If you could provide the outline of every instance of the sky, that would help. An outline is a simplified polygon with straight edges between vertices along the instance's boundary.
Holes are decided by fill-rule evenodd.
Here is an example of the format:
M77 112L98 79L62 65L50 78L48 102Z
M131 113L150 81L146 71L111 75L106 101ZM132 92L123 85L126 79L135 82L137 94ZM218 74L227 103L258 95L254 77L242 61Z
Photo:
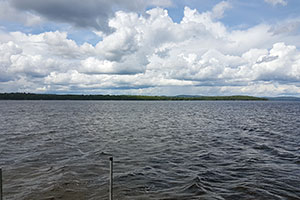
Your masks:
M224 0L89 0L46 0L0 0L0 92L20 92L70 94L118 94L141 95L241 95L264 96L300 96L300 0Z

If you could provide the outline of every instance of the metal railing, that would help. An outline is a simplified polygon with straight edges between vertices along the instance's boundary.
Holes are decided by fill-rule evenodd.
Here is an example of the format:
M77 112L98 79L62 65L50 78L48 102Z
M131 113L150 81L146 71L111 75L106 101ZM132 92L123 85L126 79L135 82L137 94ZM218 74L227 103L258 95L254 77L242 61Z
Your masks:
M3 200L3 193L2 180L2 170L0 167L0 200Z
M109 158L110 164L110 176L109 181L110 179L109 184L109 200L113 200L113 157L111 157Z

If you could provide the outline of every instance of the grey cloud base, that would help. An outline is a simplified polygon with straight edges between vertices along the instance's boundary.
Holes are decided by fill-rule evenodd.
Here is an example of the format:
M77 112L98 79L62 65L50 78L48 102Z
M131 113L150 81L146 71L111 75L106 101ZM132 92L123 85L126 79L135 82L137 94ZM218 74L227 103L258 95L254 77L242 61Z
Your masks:
M140 12L145 10L147 6L152 5L167 5L165 6L172 4L167 0L162 0L160 3L156 1L140 0L84 0L86 1L78 0L49 0L45 1L35 0L11 0L11 5L16 8L20 11L30 11L42 16L52 21L62 22L71 24L79 27L92 28L106 32L110 32L112 31L107 24L109 18L113 17L115 11L120 9L130 11L136 12Z

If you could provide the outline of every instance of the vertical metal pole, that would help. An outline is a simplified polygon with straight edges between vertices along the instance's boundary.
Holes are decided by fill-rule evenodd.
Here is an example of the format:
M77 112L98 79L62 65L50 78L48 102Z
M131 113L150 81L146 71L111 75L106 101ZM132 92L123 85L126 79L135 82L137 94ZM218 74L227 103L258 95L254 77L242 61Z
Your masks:
M0 200L3 200L3 193L2 180L2 170L0 167Z
M111 157L109 158L110 164L110 175L109 190L109 200L113 200L113 157Z

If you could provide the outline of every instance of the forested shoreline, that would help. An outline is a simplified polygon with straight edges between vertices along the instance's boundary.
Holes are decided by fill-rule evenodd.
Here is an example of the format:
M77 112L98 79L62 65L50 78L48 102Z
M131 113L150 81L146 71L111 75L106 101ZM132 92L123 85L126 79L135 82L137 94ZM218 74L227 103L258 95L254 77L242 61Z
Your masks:
M63 94L45 94L25 93L0 93L0 100L127 100L156 101L191 101L210 100L214 101L221 100L225 101L240 100L246 101L263 100L268 100L267 98L263 98L250 96L243 96L239 95L235 96L154 96L132 95L85 95Z

